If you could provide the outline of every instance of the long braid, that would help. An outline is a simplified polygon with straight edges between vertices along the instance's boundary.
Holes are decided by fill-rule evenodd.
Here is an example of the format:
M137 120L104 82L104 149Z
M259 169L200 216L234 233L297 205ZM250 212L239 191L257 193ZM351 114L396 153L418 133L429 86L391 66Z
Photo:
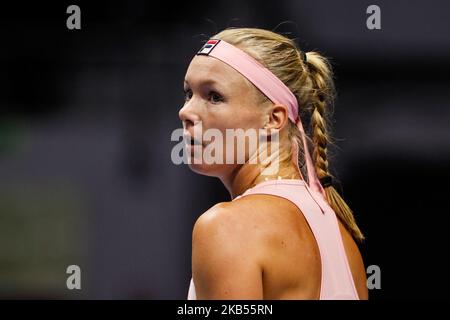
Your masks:
M313 160L315 163L315 168L319 179L332 175L329 171L329 165L327 153L328 144L332 142L328 133L327 108L332 106L335 92L331 68L327 60L316 52L309 52L306 54L307 64L307 71L312 81L312 87L310 101L312 110L311 119L311 132L313 144ZM332 185L325 187L327 201L342 222L355 239L361 242L365 238L357 225L352 211L343 199Z

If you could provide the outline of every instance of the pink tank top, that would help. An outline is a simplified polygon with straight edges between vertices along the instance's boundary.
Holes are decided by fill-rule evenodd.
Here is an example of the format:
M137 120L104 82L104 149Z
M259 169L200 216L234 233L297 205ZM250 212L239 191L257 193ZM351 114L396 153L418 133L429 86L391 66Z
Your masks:
M321 300L355 300L359 299L346 255L336 215L332 208L328 204L320 191L313 191L303 180L289 179L284 179L280 180L270 180L262 182L247 190L239 196L233 199L233 201L247 195L256 194L262 194L275 195L291 201L301 210L312 231L317 243L320 252L321 262L321 272L322 276L321 280L320 297ZM196 300L195 285L191 277L188 295L188 300Z

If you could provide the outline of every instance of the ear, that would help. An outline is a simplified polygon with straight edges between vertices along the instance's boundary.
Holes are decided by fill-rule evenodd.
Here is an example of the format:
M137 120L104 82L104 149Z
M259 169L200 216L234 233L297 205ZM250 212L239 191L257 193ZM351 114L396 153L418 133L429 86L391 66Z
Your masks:
M265 126L266 129L279 130L280 130L286 126L288 122L289 117L288 108L285 106L281 104L274 104L274 105L270 107L267 114L268 118L268 121Z

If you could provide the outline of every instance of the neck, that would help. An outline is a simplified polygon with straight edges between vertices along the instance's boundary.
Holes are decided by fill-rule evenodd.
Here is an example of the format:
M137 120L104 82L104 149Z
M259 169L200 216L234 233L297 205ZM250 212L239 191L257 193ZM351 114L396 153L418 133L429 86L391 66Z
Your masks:
M229 174L227 176L219 177L222 182L229 192L232 199L233 199L245 192L248 189L253 187L261 182L268 180L287 179L296 179L303 180L301 174L291 162L288 166L281 167L277 170L272 170L271 166L263 167L259 164L254 164L246 163L237 167ZM268 172L275 172L272 174L265 174Z

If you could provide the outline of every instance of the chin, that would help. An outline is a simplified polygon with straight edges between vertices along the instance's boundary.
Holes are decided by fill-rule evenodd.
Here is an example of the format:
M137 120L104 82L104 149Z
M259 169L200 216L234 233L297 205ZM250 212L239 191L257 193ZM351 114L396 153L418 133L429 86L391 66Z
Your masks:
M228 172L232 170L234 166L225 164L207 164L203 163L199 164L190 163L188 165L191 170L196 173L199 174L212 177L219 177L223 176Z
M212 165L202 163L200 164L190 163L188 165L191 170L196 173L199 174L207 176L218 176L217 171L217 165L211 164Z

